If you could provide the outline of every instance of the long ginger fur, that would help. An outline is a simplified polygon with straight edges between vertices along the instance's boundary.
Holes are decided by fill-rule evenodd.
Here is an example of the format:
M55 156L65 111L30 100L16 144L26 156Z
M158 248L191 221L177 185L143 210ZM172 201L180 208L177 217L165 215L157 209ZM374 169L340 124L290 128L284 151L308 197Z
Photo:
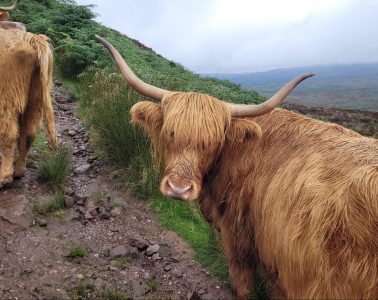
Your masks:
M5 183L11 182L14 176L22 176L25 168L27 153L38 130L40 121L43 117L46 128L49 143L52 148L57 148L57 138L51 98L53 56L47 37L43 35L38 35L13 29L9 30L0 29L0 38L1 42L0 57L0 116L1 120L0 127L0 150L2 157L2 163L0 171L0 186ZM13 165L17 144L19 154L14 167Z
M132 121L145 129L152 141L155 157L164 157L165 174L173 175L194 182L199 182L198 201L204 217L220 231L230 271L230 277L239 298L246 299L250 293L254 282L253 274L257 264L262 264L272 275L272 285L282 292L282 297L300 299L348 299L355 298L374 299L378 297L378 142L337 125L312 119L279 108L261 117L232 119L225 103L209 96L195 93L170 93L160 105L149 102L140 102L132 108Z

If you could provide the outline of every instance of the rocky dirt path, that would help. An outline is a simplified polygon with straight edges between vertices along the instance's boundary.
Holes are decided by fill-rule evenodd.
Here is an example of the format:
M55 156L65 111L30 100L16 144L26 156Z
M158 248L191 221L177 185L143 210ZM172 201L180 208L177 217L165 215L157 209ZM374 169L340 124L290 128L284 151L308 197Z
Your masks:
M231 293L227 284L212 277L208 270L193 260L194 252L186 243L173 232L162 229L157 223L156 217L145 202L120 191L108 181L111 170L103 159L95 155L88 142L89 138L82 123L74 116L78 106L64 93L61 87L57 87L55 92L57 120L60 138L63 144L73 150L69 181L65 196L66 209L52 215L38 215L39 207L45 198L51 197L51 190L36 182L36 172L33 161L37 154L32 152L27 175L7 189L0 191L0 299L125 299L129 298L140 299L231 299ZM80 246L85 248L85 257L69 257L69 252Z

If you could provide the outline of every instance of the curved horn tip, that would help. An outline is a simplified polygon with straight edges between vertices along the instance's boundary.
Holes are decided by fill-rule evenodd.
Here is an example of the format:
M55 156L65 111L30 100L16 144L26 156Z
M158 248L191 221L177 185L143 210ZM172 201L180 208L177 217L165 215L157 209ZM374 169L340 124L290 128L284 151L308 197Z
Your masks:
M310 72L306 74L303 76L310 77L317 75L317 73L315 72Z
M101 42L103 42L107 40L101 36L100 36L96 34L95 35L96 39Z
M14 4L8 7L0 7L0 10L5 11L11 11L15 9L16 9L16 8L18 4L19 0L15 0Z

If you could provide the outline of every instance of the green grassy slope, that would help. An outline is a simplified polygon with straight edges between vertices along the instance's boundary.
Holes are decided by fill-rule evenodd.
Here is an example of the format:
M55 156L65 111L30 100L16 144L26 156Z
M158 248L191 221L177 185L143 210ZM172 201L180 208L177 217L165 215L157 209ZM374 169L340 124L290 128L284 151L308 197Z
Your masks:
M240 86L227 81L201 77L187 70L182 66L164 58L137 42L92 20L93 16L90 7L78 6L72 1L42 0L22 0L18 10L12 14L13 19L25 23L29 31L48 35L51 39L55 50L55 74L81 103L81 114L90 128L97 145L103 150L114 164L125 170L124 184L135 193L147 199L152 207L159 213L162 225L175 230L193 246L197 253L197 258L206 265L211 266L216 275L224 278L228 275L221 249L218 245L218 238L203 219L195 205L166 199L160 195L158 185L159 176L155 171L151 162L149 142L141 132L130 125L129 111L131 106L142 97L129 89L123 78L119 75L111 58L103 46L96 42L94 35L98 34L107 38L127 60L132 69L145 81L166 89L184 91L198 91L207 93L227 101L241 103L260 103L264 98L255 92L241 90Z

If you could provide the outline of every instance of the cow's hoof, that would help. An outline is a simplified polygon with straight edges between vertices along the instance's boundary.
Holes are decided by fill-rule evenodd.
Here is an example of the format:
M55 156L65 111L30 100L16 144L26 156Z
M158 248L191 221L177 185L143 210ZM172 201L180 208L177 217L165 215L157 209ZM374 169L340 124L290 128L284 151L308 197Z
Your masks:
M7 176L5 177L0 179L0 188L3 188L4 186L9 184L13 182L13 176Z

